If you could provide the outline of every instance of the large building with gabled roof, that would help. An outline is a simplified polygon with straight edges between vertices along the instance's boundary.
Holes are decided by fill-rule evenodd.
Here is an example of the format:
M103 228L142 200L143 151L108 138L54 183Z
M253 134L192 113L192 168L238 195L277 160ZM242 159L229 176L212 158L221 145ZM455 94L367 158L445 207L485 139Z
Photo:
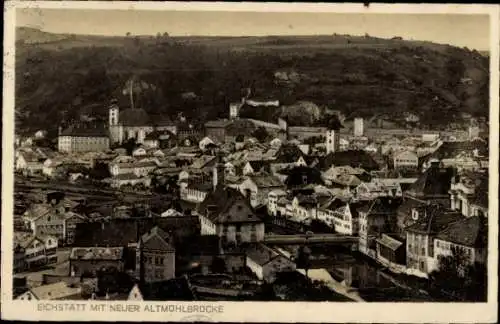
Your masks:
M235 189L225 187L219 183L212 192L209 193L204 201L197 207L197 212L200 217L202 228L205 226L213 227L216 233L220 238L223 245L231 244L236 245L247 242L258 242L264 239L265 226L263 221L259 215L257 215L250 202L250 197L246 197L239 191Z
M155 131L169 131L175 134L177 129L175 124L172 120L165 116L153 116L149 114L142 108L129 108L121 111L117 104L112 104L109 110L109 138L112 145L116 143L120 144L130 139L135 139L139 143L143 143L147 135Z

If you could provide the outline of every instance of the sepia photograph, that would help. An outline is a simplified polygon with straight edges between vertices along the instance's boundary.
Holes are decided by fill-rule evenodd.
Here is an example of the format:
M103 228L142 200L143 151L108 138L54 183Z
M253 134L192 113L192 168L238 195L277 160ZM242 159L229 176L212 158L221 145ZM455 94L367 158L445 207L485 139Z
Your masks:
M238 308L249 314L230 319L262 321L283 306L300 315L294 301L312 305L303 312L314 313L315 306L349 308L349 319L366 304L389 310L395 302L406 305L400 317L417 323L412 307L436 304L434 310L496 304L497 248L498 201L498 7L470 6L471 13L437 6L435 11L391 11L392 5L371 8L325 5L324 10L277 3L267 9L234 4L171 6L163 4L62 3L14 4L8 10L13 21L4 58L4 97L14 96L4 104L2 211L2 302L36 305L23 311L39 317L61 315L66 311L82 321L89 314L105 321L113 312L130 319L153 313L175 313L186 321L215 321L216 315ZM269 307L259 316L258 306L242 306L250 302ZM335 315L323 313L322 322L334 321Z

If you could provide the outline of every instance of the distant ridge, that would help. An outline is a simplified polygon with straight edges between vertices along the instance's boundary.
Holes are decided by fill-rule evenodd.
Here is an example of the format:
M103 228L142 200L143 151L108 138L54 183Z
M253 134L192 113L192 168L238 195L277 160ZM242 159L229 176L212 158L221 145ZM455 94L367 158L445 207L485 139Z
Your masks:
M22 42L26 44L39 44L55 42L67 39L71 36L68 35L51 33L43 31L39 29L31 27L17 27L16 30L16 42Z

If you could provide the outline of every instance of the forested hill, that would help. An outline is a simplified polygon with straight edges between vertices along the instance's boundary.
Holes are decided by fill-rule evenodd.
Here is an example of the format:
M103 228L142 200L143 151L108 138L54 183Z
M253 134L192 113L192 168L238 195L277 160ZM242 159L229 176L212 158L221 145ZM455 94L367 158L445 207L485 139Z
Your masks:
M252 97L279 100L285 106L279 109L270 107L265 111L254 111L263 119L270 119L294 109L300 111L300 101L316 108L321 114L326 109L342 111L346 116L359 115L367 117L381 115L396 119L404 112L412 112L420 116L424 124L448 123L451 119L458 120L463 113L485 117L488 113L488 58L475 51L427 42L405 41L400 38L382 39L368 36L358 37L342 35L320 36L218 37L171 37L167 35L110 37L103 36L57 35L22 27L17 33L16 52L16 116L19 129L56 128L59 122L86 115L106 116L108 103L113 98L118 99L122 107L129 105L128 98L123 95L123 86L133 75L147 85L137 95L137 104L147 110L174 116L181 110L189 117L204 120L228 116L228 102L242 97L242 89L250 88ZM296 123L315 124L315 118L304 118Z

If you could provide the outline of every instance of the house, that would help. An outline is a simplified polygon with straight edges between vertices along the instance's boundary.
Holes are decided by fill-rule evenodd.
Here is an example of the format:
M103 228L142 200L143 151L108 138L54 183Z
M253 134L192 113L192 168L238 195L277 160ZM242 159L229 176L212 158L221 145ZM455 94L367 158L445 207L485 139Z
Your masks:
M270 152L266 153L266 155L273 155L273 164L278 164L289 165L297 163L300 157L304 155L303 153L297 145L287 143L282 145L281 145L277 151L273 150Z
M175 277L175 249L172 243L172 239L167 233L157 226L155 226L149 231L142 235L138 243L136 251L136 270L140 278L146 282L156 282L171 279Z
M47 135L47 131L45 130L39 130L37 131L36 131L34 135L35 139L42 139L46 137Z
M452 180L450 190L451 209L460 212L464 217L481 216L487 216L488 212L488 182L489 184L488 172L484 172L480 173L476 172L461 172L453 177Z
M248 175L257 173L262 172L266 172L266 173L270 172L270 164L268 161L262 160L253 160L255 161L251 161L247 162L243 168L242 173L244 175Z
M127 301L135 301L137 302L146 300L155 301L164 301L168 300L173 301L192 301L197 300L197 296L191 287L191 285L187 276L183 276L181 277L164 281L160 281L147 283L138 283L133 286L128 295Z
M286 212L286 216L290 217L294 221L298 223L307 223L316 218L317 209L317 202L314 196L302 195L296 195L291 202L291 204L286 206L287 211Z
M225 171L225 175L228 176L235 176L237 175L237 171L236 166L235 164L230 162L226 162L224 166Z
M186 201L196 203L200 203L204 201L206 197L213 189L212 182L203 182L201 183L197 182L189 183L189 180L187 186L181 188L180 194L182 199Z
M346 151L337 151L337 152L328 154L320 159L320 162L318 166L322 171L327 170L333 166L350 166L354 168L361 168L369 172L373 170L378 170L379 166L370 154L362 150L348 150Z
M267 204L268 210L268 214L272 216L277 216L278 208L278 201L282 198L286 197L287 194L284 190L278 189L274 190L271 190L268 194Z
M31 269L49 264L57 263L57 256L56 254L58 246L57 238L47 235L34 235L30 233L22 232L14 232L14 250L17 251L17 255L20 260L17 269L22 270ZM22 264L24 268L19 268ZM20 254L24 252L24 256Z
M122 160L118 161L114 161L109 165L110 169L111 176L116 176L122 174L128 174L133 173L139 177L147 175L153 171L157 168L158 164L157 160L153 159L145 159L137 161L130 161L130 160L126 162Z
M197 214L200 215L202 225L206 223L205 227L214 228L224 244L238 244L244 242L258 242L263 240L264 236L264 222L255 212L250 202L250 199L242 195L240 191L229 188L224 188L220 183L197 208Z
M161 214L161 217L179 217L184 215L180 212L172 208L170 208Z
M335 180L335 179L341 175L358 175L362 173L364 173L363 172L349 166L339 166L337 167L333 166L321 174L323 175L322 176L325 181L325 182L330 183Z
M35 235L50 235L56 237L61 243L68 244L72 244L76 224L87 221L85 217L79 214L70 211L68 207L61 206L59 207L47 204L35 204L27 211L23 217L25 224L32 230Z
M360 179L356 176L351 174L339 174L338 176L331 181L330 185L334 187L350 189L353 189L357 187L362 183Z
M25 175L33 175L42 173L45 160L49 159L47 156L39 154L31 150L19 150L16 155L16 167L15 165L16 170L21 172Z
M416 153L411 151L400 151L402 152L398 152L394 153L393 158L393 165L395 169L400 168L414 168L414 169L418 168L419 162L419 161L418 157Z
M214 141L208 137L205 137L199 142L199 146L200 150L204 151L209 149L210 147L214 147L215 145Z
M339 141L339 151L344 151L348 149L350 144L350 143L347 139L343 138L340 138Z
M346 235L357 235L359 231L359 216L358 209L364 204L360 203L355 203L345 202L340 199L333 199L326 204L320 207L317 212L317 218L333 228L338 233Z
M190 167L191 169L204 170L210 170L214 167L218 160L216 156L208 155L202 155L194 160L191 165Z
M282 190L286 187L276 176L268 175L250 175L239 187L241 192L245 195L249 192L250 194L250 201L252 206L256 207L260 205L267 205L267 201L269 193L274 190Z
M379 148L374 144L372 143L368 145L363 148L363 150L373 155L374 154L378 153Z
M82 290L81 286L73 284L69 284L65 281L61 281L56 283L51 284L32 287L27 291L16 298L16 300L28 301L43 300L75 300L82 299Z
M280 272L291 272L296 270L296 264L283 254L261 243L255 243L245 249L247 266L257 277L260 280L267 282L273 282L276 278L276 274Z
M221 120L209 121L205 123L205 136L218 142L221 143L225 142L226 137L227 133L227 127L233 122L230 120L225 119Z
M406 264L406 247L403 241L397 239L388 234L383 234L378 238L376 240L376 259L383 264L388 266L392 268L403 269Z
M400 184L396 181L391 181L391 179L380 179L376 178L369 182L363 182L358 185L354 190L354 196L356 200L363 201L372 200L381 197L390 197L399 198L403 196L403 192Z
M151 185L151 177L146 175L147 176L139 176L134 173L122 173L124 174L119 174L111 178L110 181L111 181L110 186L113 188L120 188L124 186L134 186L141 185L145 187L150 187Z
M473 140L475 141L453 142L443 142L440 147L427 157L427 158L422 164L422 168L425 169L429 168L435 162L441 163L446 167L455 167L463 169L476 169L481 165L478 161L487 160L489 153L488 143L481 140Z
M457 212L447 210L442 206L438 204L432 204L422 208L414 209L412 216L415 222L405 229L406 235L406 256L407 254L406 266L414 275L426 277L427 275L438 267L437 260L435 256L434 245L434 240L438 234L447 228L453 223L464 218Z
M147 152L146 148L141 146L137 148L132 151L132 156L137 158L139 157L143 157L147 156Z
M438 263L441 256L451 256L454 250L458 251L464 254L467 264L473 264L477 262L482 264L486 264L487 256L487 225L486 218L479 216L477 217L465 218L450 224L447 228L437 234L434 240L434 256Z
M69 260L70 262L70 275L74 277L85 276L89 276L96 277L98 272L104 270L116 269L121 272L124 270L124 247L76 247L71 249Z
M108 131L104 127L95 125L72 125L64 130L59 127L58 146L58 151L61 152L71 153L80 152L100 152L109 150L110 144Z
M279 149L279 148L282 144L283 143L281 139L277 138L275 138L269 142L269 145L273 148Z
M385 198L378 198L369 204L365 205L358 209L359 217L359 251L376 259L376 239L380 237L382 233L390 232L391 227L391 223L396 222L396 212L398 207L401 203L401 199Z
M66 160L61 158L49 158L44 161L42 173L47 176L49 177L53 177L57 175L57 170L58 168L66 163Z
M148 133L144 138L143 145L144 143L144 147L149 148L160 148L160 135L161 133L157 131L155 131Z
M405 194L422 200L443 201L449 201L449 191L451 187L451 181L456 172L451 168L441 168L438 164L434 164L423 173L420 176L407 190Z
M300 166L302 167L294 167L290 169L281 171L281 173L287 176L285 182L286 186L290 189L294 189L314 184L320 185L324 184L321 173L317 168L306 167Z

